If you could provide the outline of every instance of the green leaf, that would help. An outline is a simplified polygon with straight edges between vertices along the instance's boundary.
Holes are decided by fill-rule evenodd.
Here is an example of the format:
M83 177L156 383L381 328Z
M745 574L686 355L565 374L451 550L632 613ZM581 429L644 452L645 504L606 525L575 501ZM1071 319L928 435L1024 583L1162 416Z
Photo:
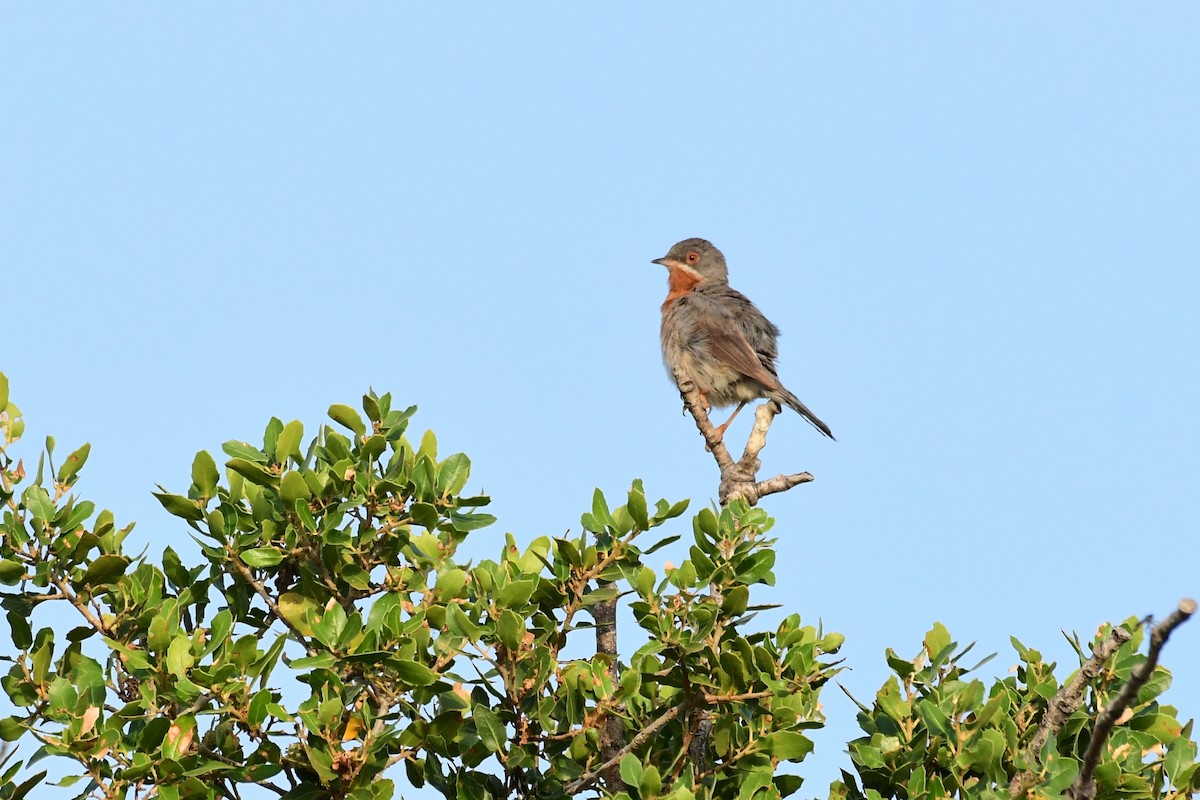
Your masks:
M436 509L432 504L420 502L413 502L409 513L415 523L429 530L435 530L440 522L439 514Z
M638 757L631 752L626 754L621 760L619 764L619 769L622 780L626 785L633 786L639 786L641 782L643 771L642 763Z
M204 518L204 511L198 507L194 501L182 496L164 492L151 493L170 514L187 520L198 521Z
M529 600L536 585L534 580L517 580L499 589L496 595L496 603L503 608L514 608L522 606Z
M657 796L660 792L662 788L662 782L660 774L658 770L655 766L651 765L644 768L642 778L638 785L639 793L644 800L648 800Z
M506 742L505 727L503 723L495 713L483 705L475 705L472 712L472 718L475 724L476 731L485 747L491 752L499 752L503 749Z
M502 643L511 651L516 651L520 647L526 631L524 623L521 617L511 610L505 609L500 614L497 624L497 633Z
M163 558L163 571L175 586L183 588L191 585L192 581L190 574L183 566L178 554L169 546L164 549Z
M84 575L77 585L81 587L90 587L107 585L116 581L122 576L131 560L127 556L107 554L96 558L89 566Z
M279 564L283 559L283 554L276 546L266 546L265 547L253 548L240 553L241 559L249 566L257 568L271 567Z
M258 463L240 458L233 458L226 462L226 466L253 483L261 486L273 488L277 485L278 478Z
M424 456L436 463L437 447L437 441L436 436L432 430L426 430L423 435L417 453L417 457Z
M227 609L221 609L214 617L211 623L207 643L199 656L202 658L212 653L219 647L226 643L233 626L233 620L231 612Z
M290 457L299 461L301 457L300 444L303 437L303 424L296 419L284 425L277 438L275 456L276 464L285 465Z
M437 483L442 492L452 495L456 495L461 491L469 477L470 467L469 457L462 453L456 453L446 458L438 467L438 476Z
M190 639L185 633L179 633L172 639L168 648L166 660L168 671L177 678L185 678L188 672L195 663L195 658L190 649L191 645Z
M3 412L7 408L9 399L9 380L5 374L0 371L0 412Z
M57 479L60 484L69 484L84 465L90 453L90 443L86 443L80 447L69 455L59 469Z
M438 575L435 586L435 591L438 599L444 602L458 597L466 583L468 576L465 570L458 568L453 568Z
M287 663L291 668L298 671L302 670L321 669L329 669L338 664L338 657L328 651L314 656L309 656L295 659Z
M335 647L343 630L345 629L348 619L347 615L342 606L336 603L332 603L320 613L312 625L314 636L322 643L331 648Z
M169 760L178 761L185 757L192 748L196 725L194 714L185 714L175 719L163 741L162 748L162 756ZM158 787L160 796L162 787Z
M641 488L641 481L634 481L634 488L628 493L627 509L633 520L640 530L644 531L650 528L646 498L644 493Z
M192 479L200 495L206 500L216 495L216 489L219 479L219 474L213 457L206 450L197 452L192 465Z
M451 525L458 531L464 533L490 526L496 522L496 517L490 514L480 513L466 513L452 512L450 516Z
M248 724L253 728L260 728L267 717L268 713L268 707L274 700L272 692L269 690L263 689L254 694L249 704L247 719Z
M598 527L603 526L600 530L592 531L596 533L604 533L604 527L616 528L616 523L608 507L605 497L600 489L596 488L594 491L591 515Z
M307 484L301 474L290 469L281 476L279 492L281 499L290 506L294 506L297 501L307 501L311 495Z
M10 800L24 800L32 789L36 787L47 776L47 771L43 770L30 777L12 790L12 794L8 796Z
M18 611L9 610L6 616L9 624L11 641L13 645L22 650L27 650L32 646L33 636L28 616Z
M924 645L930 659L934 658L949 646L952 640L947 628L941 622L935 622L933 627L926 634L924 640Z
M310 615L316 611L317 605L313 600L296 592L286 592L279 597L277 603L281 614L287 622L297 629L305 636L311 636L313 632L309 619Z
M356 410L349 406L344 404L332 404L327 411L329 417L339 424L348 429L360 437L364 435L366 431L365 425L361 417Z
M447 607L446 620L449 630L456 635L472 640L478 639L481 633L480 627L469 618L457 604L452 604Z
M787 797L798 791L804 781L800 776L792 775L777 775L772 779L781 797ZM913 798L916 796L910 793L909 797Z
M761 581L773 585L773 577L771 572L776 560L775 550L761 550L744 559L738 566L738 579L747 584L754 584Z
M23 565L16 561L8 559L0 559L0 584L11 586L17 584L25 574L25 569Z
M34 485L27 488L22 497L22 502L26 509L43 522L47 522L53 518L56 510L54 504L45 488L38 485Z
M8 742L16 741L24 734L26 729L21 717L4 717L0 719L0 740Z
M438 679L438 675L427 666L415 661L403 659L391 659L389 663L403 682L411 686L427 686L433 683Z
M258 463L267 463L267 458L263 452L248 443L244 441L231 440L226 442L222 445L222 451L232 458L239 458Z

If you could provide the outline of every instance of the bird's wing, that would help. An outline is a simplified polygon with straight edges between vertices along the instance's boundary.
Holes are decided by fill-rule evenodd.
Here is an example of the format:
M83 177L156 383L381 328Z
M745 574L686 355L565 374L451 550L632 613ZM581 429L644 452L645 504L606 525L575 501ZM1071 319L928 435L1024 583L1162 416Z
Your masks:
M760 358L742 332L740 325L730 324L732 320L704 315L697 321L697 327L709 345L712 354L723 363L732 367L747 377L759 382L766 388L776 390L782 388L777 377L765 368Z

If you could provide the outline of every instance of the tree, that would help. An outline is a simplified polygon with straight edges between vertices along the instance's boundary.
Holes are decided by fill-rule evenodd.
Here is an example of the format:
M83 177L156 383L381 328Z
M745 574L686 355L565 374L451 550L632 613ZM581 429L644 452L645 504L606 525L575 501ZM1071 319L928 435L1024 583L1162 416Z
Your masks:
M751 504L763 493L723 492L726 503L691 515L689 558L658 576L643 557L678 539L687 502L649 501L639 480L616 508L598 491L577 535L519 544L509 536L495 559L466 565L455 554L468 535L492 522L485 497L464 494L471 464L463 453L440 457L432 432L413 443L406 434L415 409L393 410L391 395L365 395L361 414L345 404L330 406L330 419L306 445L301 422L269 421L261 445L227 441L223 472L209 453L196 454L187 490L155 493L165 509L190 527L204 561L189 565L169 547L159 561L125 551L130 529L74 493L89 450L80 446L55 470L52 441L31 478L13 450L24 426L0 378L1 583L12 643L2 687L19 713L0 721L0 738L37 746L27 760L8 752L0 798L28 797L46 774L33 768L47 754L70 760L79 797L234 798L256 785L258 797L388 799L397 782L431 787L450 799L607 793L627 798L776 797L794 793L802 781L791 769L812 750L807 731L823 724L819 695L840 667L834 658L844 638L791 614L771 630L756 629L752 587L774 582L770 516ZM833 785L830 798L1053 795L1069 791L1100 710L1123 688L1135 687L1095 768L1095 786L1104 796L1153 797L1191 792L1196 782L1195 745L1172 709L1155 703L1170 675L1136 650L1143 628L1132 621L1104 629L1096 648L1067 699L1037 652L1020 647L1024 671L985 690L959 663L964 652L936 625L912 662L887 654L895 675L859 716L865 736L849 745L857 774ZM622 657L613 642L618 598L625 598L643 641ZM81 624L63 635L38 620L54 604L71 608ZM757 486L755 457L743 459L742 488ZM1148 763L1141 755L1153 741L1164 754Z

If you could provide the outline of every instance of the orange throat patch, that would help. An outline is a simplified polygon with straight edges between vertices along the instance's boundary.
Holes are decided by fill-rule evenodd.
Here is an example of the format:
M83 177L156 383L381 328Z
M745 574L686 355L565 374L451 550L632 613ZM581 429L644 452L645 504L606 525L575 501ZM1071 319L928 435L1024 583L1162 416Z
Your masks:
M679 299L687 294L704 279L695 273L685 269L670 267L668 280L669 292L662 306L663 310Z

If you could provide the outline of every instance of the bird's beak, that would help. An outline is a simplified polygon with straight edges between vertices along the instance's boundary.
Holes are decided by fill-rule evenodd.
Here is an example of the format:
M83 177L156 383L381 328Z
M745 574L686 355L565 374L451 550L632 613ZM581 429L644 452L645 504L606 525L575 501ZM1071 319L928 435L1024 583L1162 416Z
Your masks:
M650 263L660 265L668 268L680 266L679 262L666 257L662 257L651 261Z

